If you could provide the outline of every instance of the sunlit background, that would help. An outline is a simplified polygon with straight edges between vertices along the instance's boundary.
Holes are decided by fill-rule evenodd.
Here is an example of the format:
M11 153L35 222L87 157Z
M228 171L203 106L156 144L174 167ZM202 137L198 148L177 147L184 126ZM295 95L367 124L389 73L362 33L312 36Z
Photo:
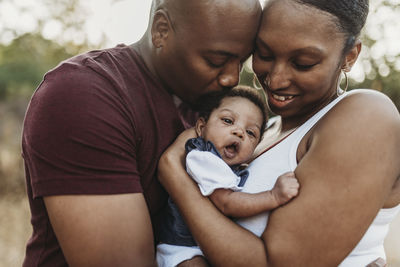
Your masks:
M31 230L29 223L29 211L25 193L23 166L20 154L20 140L22 120L29 98L45 72L56 65L62 60L77 54L93 49L111 47L121 43L130 44L140 39L147 26L151 0L0 0L0 267L20 266L24 255L24 247ZM400 0L370 0L370 14L362 38L364 45L361 56L350 74L350 88L372 88L383 92L389 96L400 109ZM400 266L400 215L392 226L385 244L388 255L389 266ZM251 65L247 63L241 77L241 82L246 83L252 78Z
M39 31L44 38L55 41L61 44L71 41L78 45L87 44L95 47L100 45L109 46L114 46L120 43L130 44L138 40L146 30L151 0L89 0L85 1L71 0L48 1L44 0L0 0L0 28L3 32L0 36L0 43L9 44L16 37L26 33ZM365 60L359 60L350 75L355 82L360 83L367 77L372 80L378 74L383 77L387 77L392 70L400 71L400 22L400 0L371 0L370 5L370 13L364 33L371 42L366 42L371 47L364 47L362 56ZM261 4L265 1L260 0Z

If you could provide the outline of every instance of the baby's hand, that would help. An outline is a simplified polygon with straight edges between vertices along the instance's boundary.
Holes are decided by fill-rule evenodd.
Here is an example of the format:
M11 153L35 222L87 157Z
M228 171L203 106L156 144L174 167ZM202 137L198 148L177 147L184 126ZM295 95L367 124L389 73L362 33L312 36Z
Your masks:
M297 195L300 187L299 183L294 174L294 172L287 172L278 177L273 189L271 191L276 201L279 206L284 204Z

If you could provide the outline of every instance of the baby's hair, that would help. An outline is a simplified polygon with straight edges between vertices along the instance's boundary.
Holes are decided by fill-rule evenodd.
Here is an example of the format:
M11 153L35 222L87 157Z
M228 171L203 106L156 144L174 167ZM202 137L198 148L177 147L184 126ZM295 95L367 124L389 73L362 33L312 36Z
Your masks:
M260 130L261 136L265 130L267 119L267 115L265 102L262 99L260 93L257 93L256 89L252 88L253 87L239 85L230 90L219 91L210 93L199 98L197 103L196 108L199 113L199 116L203 118L208 121L209 117L213 111L219 107L223 99L230 97L241 97L247 99L257 106L260 110L262 114L262 122Z

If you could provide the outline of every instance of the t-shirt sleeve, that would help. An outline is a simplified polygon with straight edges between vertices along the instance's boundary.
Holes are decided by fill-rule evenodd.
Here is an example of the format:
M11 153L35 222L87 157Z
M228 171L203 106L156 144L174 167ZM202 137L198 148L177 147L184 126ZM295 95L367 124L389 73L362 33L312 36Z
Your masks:
M136 157L137 134L131 111L124 102L123 96L111 82L87 67L67 64L44 76L44 80L35 93L28 108L24 124L23 139L23 155L29 174L34 197L68 194L109 194L142 192Z
M239 191L243 188L238 186L240 179L222 159L210 152L196 150L192 150L187 154L186 161L186 168L189 175L197 182L201 192L204 196L208 196L212 194L214 190L223 188L226 189L230 189L234 191Z

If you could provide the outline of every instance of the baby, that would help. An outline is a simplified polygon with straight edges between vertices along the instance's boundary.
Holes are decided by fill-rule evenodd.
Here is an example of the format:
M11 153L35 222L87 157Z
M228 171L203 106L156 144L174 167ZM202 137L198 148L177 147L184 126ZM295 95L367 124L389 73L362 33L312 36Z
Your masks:
M227 216L236 218L253 216L262 212L269 211L287 202L298 194L299 184L292 171L281 175L272 190L253 194L240 192L248 176L248 172L242 165L248 163L251 158L256 147L261 140L265 128L267 117L264 103L253 88L239 86L230 91L217 93L210 96L204 101L200 110L200 116L196 123L195 130L199 137L188 140L185 147L187 152L186 161L186 169L190 176L197 182L202 194L209 197L216 207ZM157 247L157 262L160 267L167 266L175 266L194 257L203 255L189 231L173 202L169 199L163 223L158 234L160 243Z

